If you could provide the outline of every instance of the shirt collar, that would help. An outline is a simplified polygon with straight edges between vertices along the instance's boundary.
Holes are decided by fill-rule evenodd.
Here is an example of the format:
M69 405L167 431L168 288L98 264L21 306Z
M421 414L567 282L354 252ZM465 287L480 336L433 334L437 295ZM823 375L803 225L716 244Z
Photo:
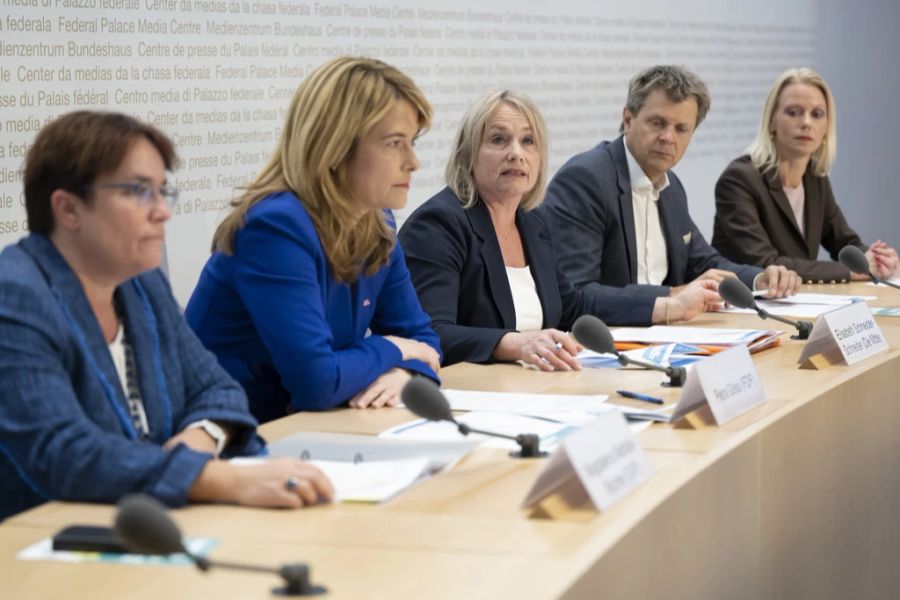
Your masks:
M655 187L651 181L646 175L633 156L628 147L627 141L623 137L623 144L625 151L631 184L631 190L645 192L655 190L654 199L658 199L658 195L670 184L667 172L663 176L663 180L661 186Z

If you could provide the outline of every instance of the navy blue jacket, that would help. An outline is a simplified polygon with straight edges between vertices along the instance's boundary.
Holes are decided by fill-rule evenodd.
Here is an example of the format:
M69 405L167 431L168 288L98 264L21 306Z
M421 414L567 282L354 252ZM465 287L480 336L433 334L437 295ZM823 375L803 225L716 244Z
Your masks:
M405 252L408 266L422 305L431 317L433 327L440 337L445 366L463 361L479 363L491 362L493 352L503 335L515 330L516 318L513 300L498 240L487 207L480 201L468 209L464 209L459 199L449 188L445 188L413 212L401 228L399 236ZM625 323L633 320L634 307L610 295L576 290L559 269L557 260L560 244L536 212L519 210L516 215L516 223L543 312L543 328L569 329L576 318L583 314L593 314L613 323Z
M205 266L184 314L204 344L216 354L221 364L247 391L252 412L261 421L271 420L294 410L325 410L349 400L389 369L399 366L438 379L435 373L422 361L403 361L401 351L383 336L394 335L424 342L439 350L439 341L418 301L399 245L395 245L387 264L371 276L362 275L352 284L338 282L334 277L312 221L302 202L291 192L282 192L262 199L249 209L245 224L236 234L234 255L215 252Z
M668 173L670 185L662 191L657 204L667 252L668 273L661 286L637 284L636 238L630 179L623 137L610 142L603 142L594 148L571 158L557 173L549 185L547 196L539 211L551 227L556 238L566 240L566 244L558 247L557 255L562 269L577 288L601 290L619 296L623 302L668 295L670 287L687 284L712 268L733 271L751 290L754 277L763 269L728 261L709 245L689 215L685 190L677 176L672 172ZM650 324L652 315L652 305L642 316L643 324Z
M127 402L103 334L77 277L47 237L33 234L0 253L0 483L0 519L50 499L95 502L114 502L127 493L147 493L174 507L186 503L188 490L212 455L191 450L183 444L168 452L161 445L192 422L207 419L230 423L236 432L227 450L234 454L255 454L263 450L242 389L219 367L214 356L205 350L184 321L161 271L150 271L120 285L117 290L137 365L138 378L149 425L150 440L138 442L128 415Z

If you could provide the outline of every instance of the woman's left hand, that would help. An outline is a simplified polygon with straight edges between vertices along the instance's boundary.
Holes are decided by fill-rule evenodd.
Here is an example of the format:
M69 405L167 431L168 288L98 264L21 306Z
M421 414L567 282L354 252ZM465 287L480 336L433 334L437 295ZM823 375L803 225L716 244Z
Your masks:
M888 279L893 277L898 267L898 256L896 251L885 243L879 240L870 246L866 253L872 273L881 278Z
M412 377L410 373L400 368L393 368L381 375L365 389L349 401L349 407L354 408L379 408L385 406L397 406L400 402L400 393L404 386Z

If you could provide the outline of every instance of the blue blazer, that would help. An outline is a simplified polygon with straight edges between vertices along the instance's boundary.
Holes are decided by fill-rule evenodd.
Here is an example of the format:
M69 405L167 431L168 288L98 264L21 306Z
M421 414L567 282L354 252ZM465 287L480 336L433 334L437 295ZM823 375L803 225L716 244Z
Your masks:
M657 204L666 246L669 270L662 286L637 284L637 267L636 239L630 177L622 136L611 142L603 142L594 148L571 158L557 173L549 185L547 197L540 210L558 238L568 241L559 247L558 256L562 269L578 288L603 290L617 295L625 302L668 295L670 287L687 284L709 269L714 268L732 271L751 289L754 277L763 269L728 261L709 245L689 215L685 190L677 176L672 172L668 173L670 184L661 194ZM651 323L652 305L643 315L644 324Z
M248 211L245 224L236 235L234 256L215 252L205 266L186 310L186 318L206 346L216 354L223 367L246 388L252 412L262 421L274 419L294 410L325 410L347 401L392 367L401 367L438 379L435 373L422 361L403 361L400 350L382 336L393 335L419 340L439 350L438 339L418 301L399 245L395 245L388 263L372 276L361 276L352 284L336 282L313 224L302 202L293 193L283 192L261 199Z
M399 236L405 251L408 266L423 306L432 317L432 325L440 337L446 365L464 361L480 363L491 362L493 352L503 335L515 330L516 318L513 300L499 244L487 207L480 201L469 209L464 209L459 199L448 187L417 208L404 224ZM543 328L569 329L578 316L587 313L618 323L629 322L635 307L608 295L576 290L560 270L556 258L560 246L555 242L550 230L535 212L519 210L516 215L516 222L543 312ZM652 299L635 303L651 303Z
M50 499L96 502L114 502L127 493L147 493L172 506L184 505L190 487L212 455L194 451L183 445L166 452L159 446L192 422L204 419L229 422L235 430L228 452L254 455L263 449L242 389L218 366L214 356L205 350L184 321L162 273L155 269L120 285L116 293L124 309L126 326L135 354L139 381L150 429L150 442L137 440L128 415L127 402L103 334L75 274L47 237L34 233L0 253L0 482L0 519Z

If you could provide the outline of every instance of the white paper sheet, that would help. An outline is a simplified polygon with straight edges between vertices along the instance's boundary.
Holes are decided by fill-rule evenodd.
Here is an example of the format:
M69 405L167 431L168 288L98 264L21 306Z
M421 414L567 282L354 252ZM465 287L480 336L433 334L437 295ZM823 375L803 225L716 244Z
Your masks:
M554 413L571 411L585 413L597 413L608 409L605 403L608 398L607 394L587 395L541 394L510 392L497 392L444 389L442 391L449 402L452 410L469 411L498 411L526 415L541 416L545 413Z
M309 462L320 468L331 482L335 490L335 502L359 502L374 503L386 501L430 474L429 459L425 457L416 459L363 462L357 463L313 460Z
M551 450L556 444L559 438L575 430L575 426L550 420L509 413L485 411L483 412L473 411L457 417L457 421L474 428L512 436L524 433L538 434L542 450ZM447 422L432 422L422 419L390 428L380 433L378 437L437 442L455 440L463 438L455 424ZM514 450L520 448L515 441L472 433L467 439L479 440L484 447L501 448Z
M777 335L777 331L770 330L692 327L676 326L656 326L645 328L619 328L611 331L616 342L631 342L651 344L670 343L677 343L701 345L729 345L746 344L760 337L771 335Z

